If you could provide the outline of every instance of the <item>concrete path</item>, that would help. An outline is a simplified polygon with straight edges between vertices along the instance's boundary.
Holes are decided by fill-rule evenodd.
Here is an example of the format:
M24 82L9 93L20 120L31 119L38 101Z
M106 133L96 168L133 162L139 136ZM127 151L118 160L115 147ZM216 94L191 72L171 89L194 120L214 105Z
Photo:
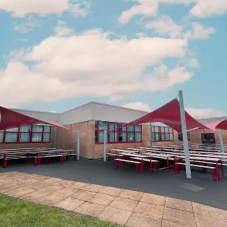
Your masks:
M151 194L111 187L66 180L45 176L15 172L0 173L0 193L19 198L75 212L88 215L130 227L215 227L227 227L227 211L207 206L192 202Z

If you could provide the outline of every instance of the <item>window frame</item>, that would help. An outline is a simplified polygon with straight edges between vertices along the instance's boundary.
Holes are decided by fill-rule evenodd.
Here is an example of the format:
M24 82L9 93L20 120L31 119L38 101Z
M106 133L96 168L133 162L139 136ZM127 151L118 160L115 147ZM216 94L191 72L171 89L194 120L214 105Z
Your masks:
M25 125L30 127L30 130L27 132L21 131L21 127L25 127L23 126L21 126L17 127L18 130L14 132L15 131L7 131L7 129L3 130L1 130L3 133L3 140L4 141L0 142L0 146L2 144L26 144L43 143L50 143L51 141L51 126L45 125ZM7 133L17 133L17 141L13 142L7 142L5 141ZM37 141L33 142L32 139L32 135L35 133L42 133L41 140L42 141ZM23 134L29 134L29 141L20 141L20 135ZM33 126L41 126L42 128L42 132L34 132L33 130ZM46 141L46 142L42 139L44 139L44 134L49 134L49 141ZM48 126L50 128L49 132L44 132L44 128Z
M154 125L150 126L152 127L152 142L171 142L175 140L174 137L174 130L171 128L167 126L159 126ZM165 139L168 137L165 135L169 135L169 140ZM171 136L172 134L172 138L171 140ZM162 139L163 137L164 135L164 139ZM159 139L156 139L157 138Z
M142 143L142 126L140 125L136 125L132 126L133 128L133 130L128 130L128 127L125 127L125 130L120 130L119 126L123 125L125 123L121 123L102 121L95 121L95 144L103 144L103 142L99 142L99 132L104 132L104 129L99 129L99 122L105 122L107 125L107 132L108 130L107 139L107 144L112 144L129 143ZM119 141L119 138L121 133L125 133L126 135L126 141ZM114 133L114 141L116 137L117 139L117 140L113 142L110 142L110 132L113 133ZM136 133L140 133L139 132L141 133L141 141L136 141ZM133 137L134 139L133 141L129 141L128 138L129 138L128 133L133 133ZM115 129L110 131L110 124L115 124L114 128ZM136 130L136 126L140 126L140 130ZM115 133L117 133L117 135L115 138Z

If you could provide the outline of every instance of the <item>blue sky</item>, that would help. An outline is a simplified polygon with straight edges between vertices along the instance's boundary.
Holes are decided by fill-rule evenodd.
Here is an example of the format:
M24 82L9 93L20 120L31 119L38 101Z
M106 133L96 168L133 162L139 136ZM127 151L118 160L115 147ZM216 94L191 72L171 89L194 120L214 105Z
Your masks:
M198 0L84 0L33 0L32 6L29 0L0 0L0 99L1 106L60 112L91 101L95 101L145 110L155 109L176 97L179 89L184 90L185 105L190 113L196 117L206 117L227 115L227 106L225 102L227 78L227 66L226 62L227 50L227 0L206 1Z

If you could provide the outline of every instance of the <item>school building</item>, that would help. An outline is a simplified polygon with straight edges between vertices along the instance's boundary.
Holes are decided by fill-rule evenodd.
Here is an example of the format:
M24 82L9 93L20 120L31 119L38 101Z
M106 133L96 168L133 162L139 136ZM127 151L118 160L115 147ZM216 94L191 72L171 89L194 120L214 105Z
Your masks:
M161 123L156 123L123 127L118 127L124 124L130 122L147 114L147 112L116 106L94 102L89 103L62 113L57 113L36 111L16 109L11 110L49 123L53 121L65 126L70 130L47 125L22 125L17 128L12 128L4 130L0 130L0 149L35 147L45 147L68 148L76 149L77 143L77 132L80 131L80 143L81 157L92 159L101 158L103 157L104 128L108 130L107 149L116 148L140 147L143 146L148 147L151 143L150 138L154 138L152 143L156 145L179 144L182 140L182 136L169 127ZM190 143L208 143L217 144L219 143L217 131L199 129L188 132L188 138ZM203 125L223 118L211 118L209 119L198 119ZM227 144L227 131L222 130L223 142ZM150 137L150 133L154 134Z

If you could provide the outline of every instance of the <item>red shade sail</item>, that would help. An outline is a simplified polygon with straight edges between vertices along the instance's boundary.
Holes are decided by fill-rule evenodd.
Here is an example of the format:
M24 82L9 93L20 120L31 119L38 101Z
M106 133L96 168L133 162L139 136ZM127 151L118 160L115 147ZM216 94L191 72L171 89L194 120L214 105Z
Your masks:
M19 127L24 125L41 124L47 124L56 126L60 127L65 128L65 127L61 125L56 122L46 122L29 116L19 113L3 107L0 107L0 130L6 130L4 129Z
M175 130L180 133L182 132L181 120L180 111L180 105L177 99L174 99L165 105L154 111L142 117L123 126L123 127L131 125L154 122L159 122L163 123L167 125ZM186 120L187 130L190 130L198 127L199 128L204 128L206 129L207 127L200 123L191 116L185 111L185 116Z
M209 123L205 125L207 127L212 130L219 129L227 130L227 119L221 119L221 120Z

